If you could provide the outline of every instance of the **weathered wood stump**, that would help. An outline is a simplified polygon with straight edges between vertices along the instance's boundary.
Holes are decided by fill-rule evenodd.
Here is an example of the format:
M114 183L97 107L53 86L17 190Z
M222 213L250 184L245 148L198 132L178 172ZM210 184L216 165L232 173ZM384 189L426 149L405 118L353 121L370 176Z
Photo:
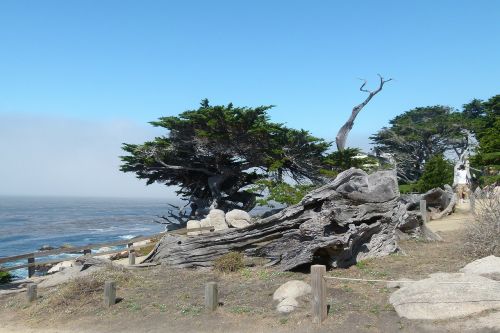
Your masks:
M336 267L346 267L364 258L383 256L397 251L398 230L427 237L429 232L424 225L417 205L411 209L413 203L401 200L395 173L391 170L377 172L369 175L361 170L352 168L343 172L332 182L307 194L300 203L289 207L276 214L261 220L247 227L239 229L229 229L196 236L186 236L166 234L146 260L176 267L188 267L211 266L214 259L231 251L240 251L247 255L268 258L270 265L274 265L283 270L290 270L304 265L319 264Z

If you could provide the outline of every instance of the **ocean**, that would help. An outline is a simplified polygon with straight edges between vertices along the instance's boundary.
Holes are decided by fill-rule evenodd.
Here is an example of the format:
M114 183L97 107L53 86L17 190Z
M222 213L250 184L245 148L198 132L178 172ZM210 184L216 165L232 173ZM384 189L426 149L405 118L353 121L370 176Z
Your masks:
M142 236L151 235L165 230L165 226L154 222L157 216L166 214L168 209L167 200L155 199L87 198L47 197L12 197L0 196L0 257L11 256L18 254L33 252L45 245L56 247L66 244L70 244L75 246L93 243L101 243ZM25 268L12 272L18 277L25 277L27 273Z

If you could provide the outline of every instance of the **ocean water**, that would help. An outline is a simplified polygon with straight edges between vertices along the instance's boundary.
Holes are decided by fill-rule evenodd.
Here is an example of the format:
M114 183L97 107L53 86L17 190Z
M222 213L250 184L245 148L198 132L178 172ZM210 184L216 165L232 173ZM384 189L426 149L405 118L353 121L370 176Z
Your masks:
M156 216L165 214L168 208L166 200L154 199L88 198L46 197L0 197L0 257L11 256L19 254L33 252L45 245L56 247L66 244L78 246L93 243L101 243L141 236L151 235L165 230L165 226L154 222ZM16 276L22 277L26 276L26 269L13 271Z

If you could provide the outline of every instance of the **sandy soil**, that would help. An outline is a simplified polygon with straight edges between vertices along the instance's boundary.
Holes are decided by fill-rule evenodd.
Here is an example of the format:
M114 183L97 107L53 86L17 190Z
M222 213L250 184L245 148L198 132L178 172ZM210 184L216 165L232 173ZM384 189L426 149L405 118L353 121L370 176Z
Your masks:
M126 272L134 277L129 281L118 284L118 296L122 300L113 307L107 308L102 304L102 291L90 292L80 297L62 299L56 295L62 292L58 288L39 291L40 298L35 304L27 305L23 294L11 295L0 298L0 333L13 332L27 333L32 332L50 333L89 332L252 332L412 332L450 332L451 322L412 322L399 318L388 301L391 290L387 289L385 283L350 282L327 280L328 302L330 306L328 319L320 326L311 324L309 299L301 300L299 309L289 315L278 314L275 310L276 303L272 299L272 293L283 283L292 279L297 279L309 282L309 274L305 272L279 272L275 270L257 267L244 269L236 273L224 274L207 270L179 270L159 266ZM472 259L463 256L460 249L461 229L470 217L467 211L458 209L455 214L440 221L433 221L428 224L444 238L443 242L405 241L401 243L402 253L362 262L348 269L331 270L327 274L333 276L379 279L423 278L434 272L455 272ZM203 286L208 281L218 281L221 306L215 313L206 313L203 309Z

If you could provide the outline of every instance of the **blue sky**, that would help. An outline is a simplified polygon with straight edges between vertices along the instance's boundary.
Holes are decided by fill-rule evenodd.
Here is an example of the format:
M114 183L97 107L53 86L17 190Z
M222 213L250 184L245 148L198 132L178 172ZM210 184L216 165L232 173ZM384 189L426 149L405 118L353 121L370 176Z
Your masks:
M277 107L270 112L272 120L307 129L315 135L331 139L349 115L352 107L366 97L358 90L361 78L368 78L368 87L375 87L378 73L394 79L360 114L348 141L349 146L369 147L368 137L401 112L419 106L442 104L459 107L473 98L485 99L499 92L500 84L500 25L498 21L499 1L196 1L0 1L0 128L24 128L0 132L0 147L4 150L3 159L14 162L0 169L0 194L29 194L163 196L164 188L146 189L140 181L116 171L121 142L140 141L158 134L145 123L163 115L174 115L187 109L196 108L202 97L216 103L252 106L273 104ZM57 180L62 171L51 161L56 157L67 164L64 170L73 168L73 176L88 179L85 189L67 179ZM45 167L35 172L30 182L22 180L35 154ZM70 161L75 153L92 166L72 165ZM92 182L97 173L106 173L113 182ZM106 164L100 155L111 154L113 161ZM19 164L27 167L19 172ZM93 140L86 140L90 133Z

